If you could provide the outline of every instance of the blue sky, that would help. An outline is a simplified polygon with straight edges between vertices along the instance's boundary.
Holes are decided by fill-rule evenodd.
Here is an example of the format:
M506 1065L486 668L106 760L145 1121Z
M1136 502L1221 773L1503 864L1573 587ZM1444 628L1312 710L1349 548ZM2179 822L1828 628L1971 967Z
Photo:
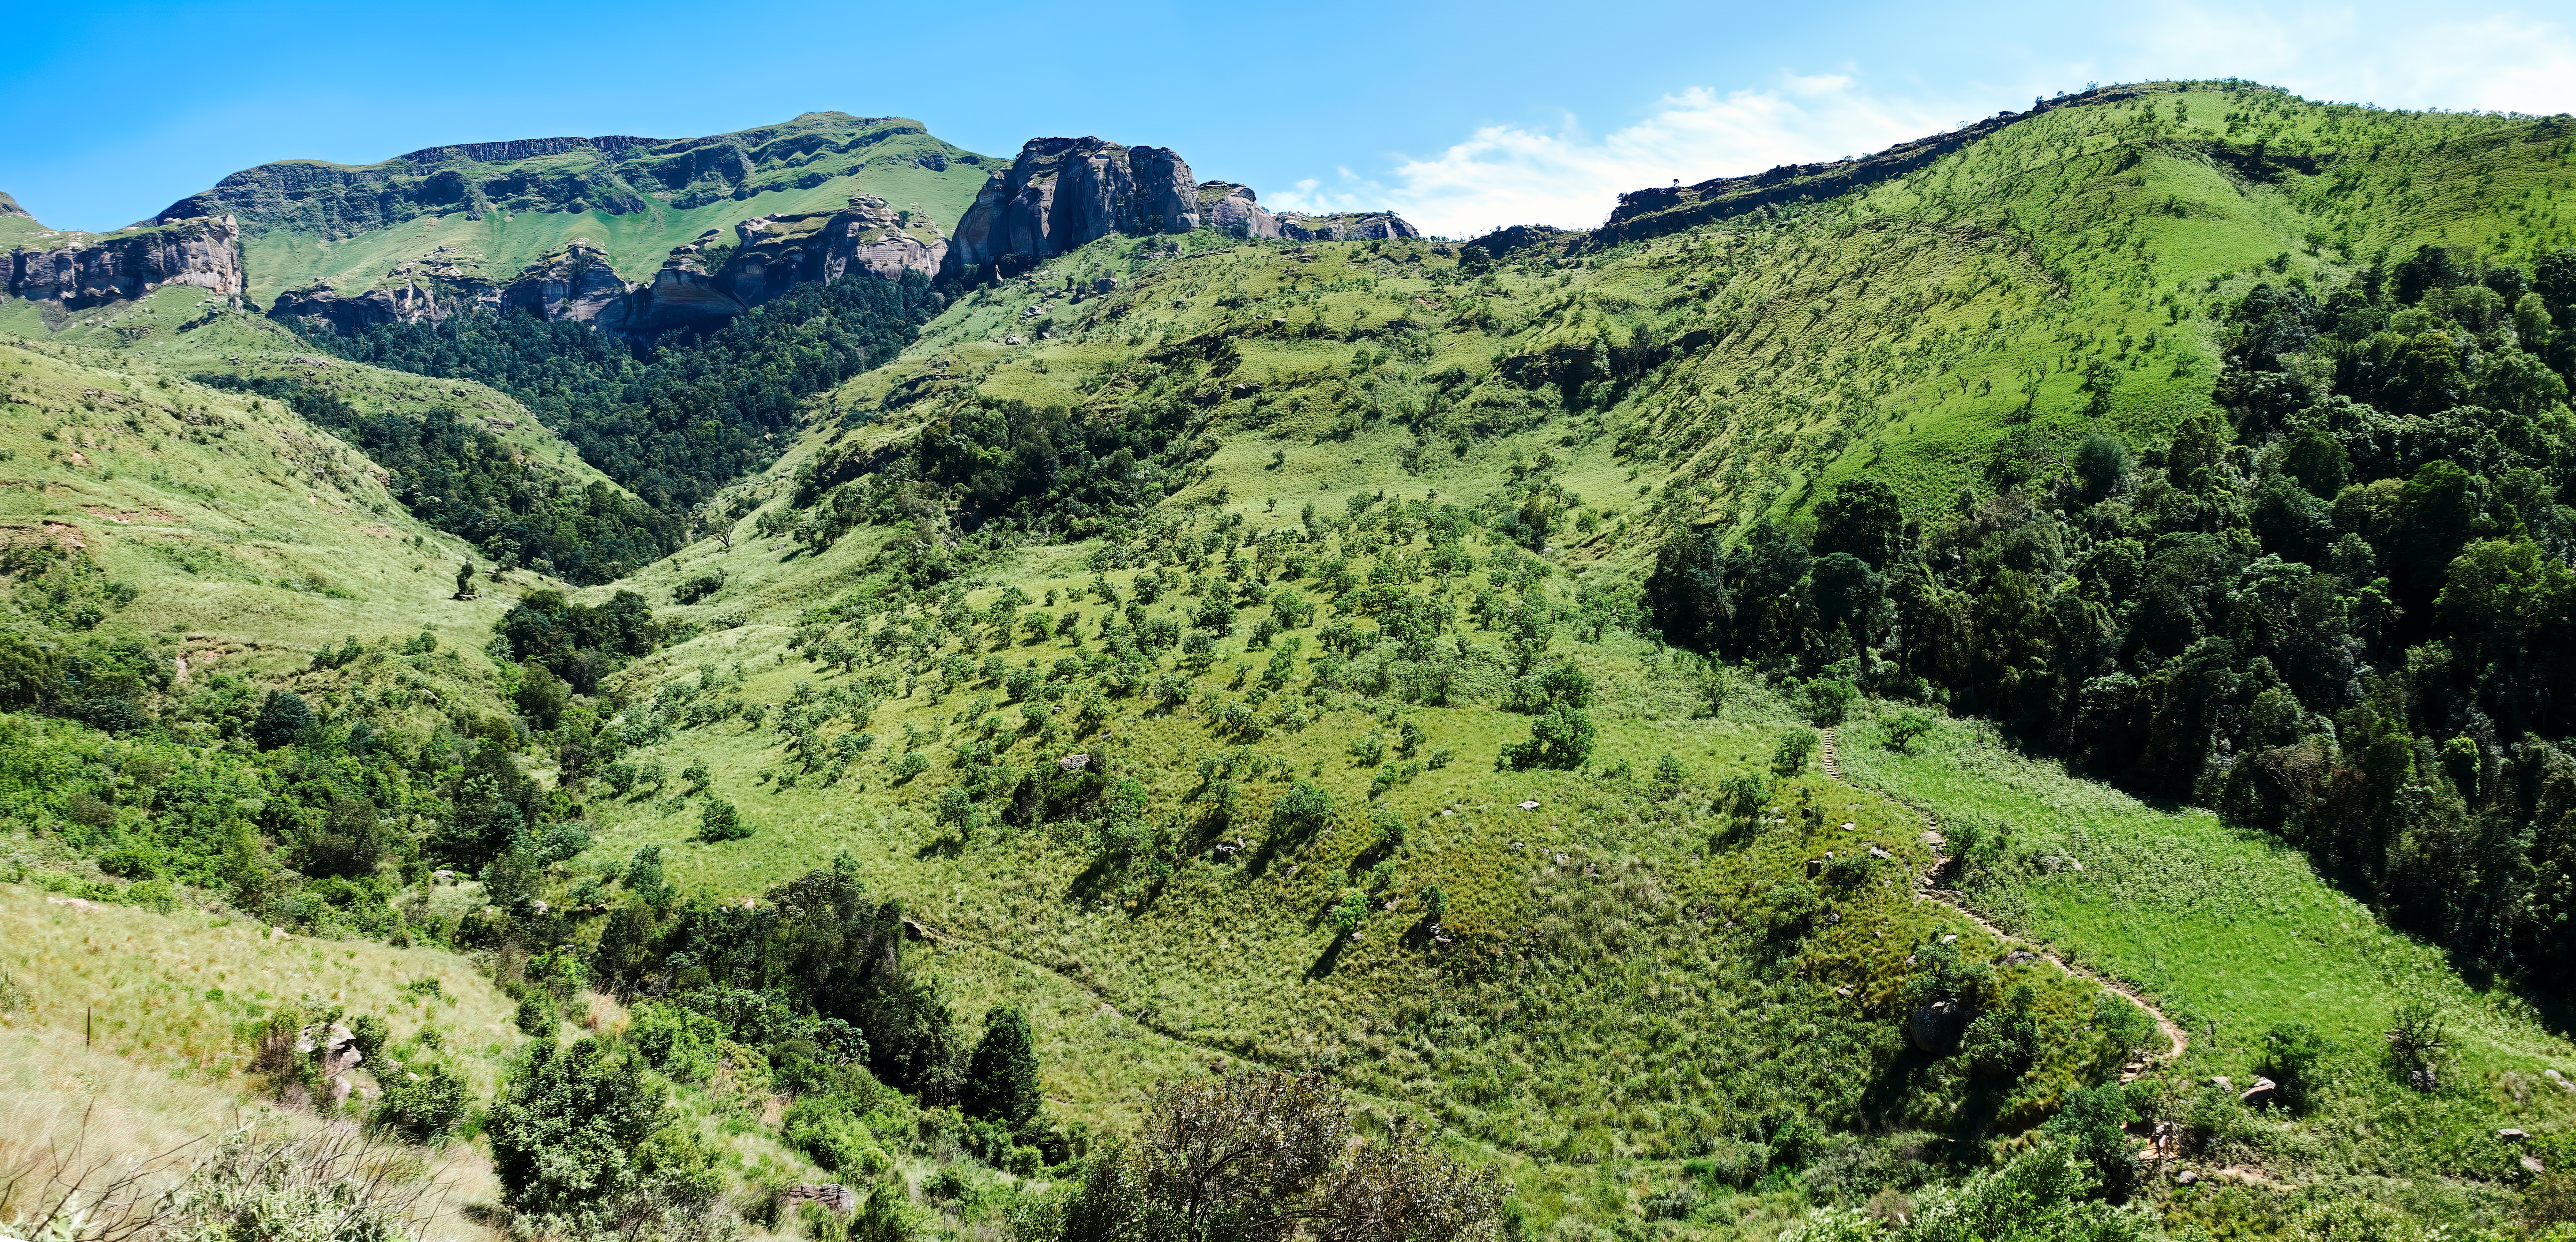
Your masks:
M1032 135L1079 134L1176 147L1202 177L1245 181L1275 206L1394 206L1434 231L1458 236L1509 223L1595 224L1621 190L1858 153L2093 81L2241 75L2324 98L2406 107L2576 112L2576 22L2563 6L2215 3L1794 6L1585 2L1389 4L866 4L761 6L751 21L725 5L521 3L56 5L13 17L0 82L0 186L52 226L103 230L137 220L241 167L281 157L367 162L440 143L571 134L698 136L824 109L912 116L962 147L1006 156Z

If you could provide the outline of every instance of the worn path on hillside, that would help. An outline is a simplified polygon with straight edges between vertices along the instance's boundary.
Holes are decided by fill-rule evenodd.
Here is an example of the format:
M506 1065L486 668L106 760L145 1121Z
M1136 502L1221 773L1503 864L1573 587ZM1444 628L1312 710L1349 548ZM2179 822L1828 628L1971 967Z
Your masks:
M1936 817L1926 808L1916 807L1928 823L1923 839L1935 849L1937 860L1918 883L1917 900L1932 900L1945 905L2006 944L2019 945L2039 959L2047 961L2070 976L2090 981L2131 1001L2151 1016L2170 1045L2160 1059L2170 1063L2178 1062L2189 1047L2188 1033L2133 987L2067 961L2047 949L2008 932L1966 906L1960 892L1933 887L1933 879L1945 871L1950 861ZM1842 780L1835 729L1826 726L1821 731L1820 764L1828 776L1838 781ZM2137 1071L2124 1069L2122 1082L2134 1079Z

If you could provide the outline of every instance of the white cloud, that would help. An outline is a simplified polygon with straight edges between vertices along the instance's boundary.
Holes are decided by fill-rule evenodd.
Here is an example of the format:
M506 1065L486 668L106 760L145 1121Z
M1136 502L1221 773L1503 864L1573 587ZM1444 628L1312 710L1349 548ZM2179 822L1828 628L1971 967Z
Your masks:
M1623 190L1758 172L1773 166L1860 154L1952 126L1959 117L1925 101L1888 99L1866 92L1847 74L1804 76L1784 74L1773 85L1723 94L1698 86L1663 98L1649 115L1632 125L1595 137L1569 114L1552 131L1500 124L1486 126L1435 156L1399 158L1382 181L1341 169L1333 180L1303 179L1268 205L1292 210L1319 211L1391 207L1434 235L1469 236L1510 224L1537 223L1586 228L1600 223Z
M2532 17L2511 8L2476 13L2460 6L2227 5L2181 3L2161 8L2130 32L2120 77L2196 77L2234 75L2284 87L2311 98L2409 108L2512 111L2539 114L2576 110L2576 34L2566 22Z
M1569 113L1552 128L1492 123L1433 156L1397 156L1378 174L1339 168L1333 177L1302 179L1268 205L1310 211L1393 208L1435 235L1471 236L1508 224L1597 225L1624 191L1861 154L1954 127L1963 119L2082 83L2236 76L2278 85L2310 98L2393 107L2555 113L2576 111L2576 28L2554 14L2397 2L2318 4L2172 0L2102 24L2075 23L2055 47L2000 50L1974 65L1911 65L1916 76L1955 83L1949 90L1875 90L1854 70L1805 76L1784 71L1767 85L1725 92L1697 86L1664 96L1635 123L1598 135Z

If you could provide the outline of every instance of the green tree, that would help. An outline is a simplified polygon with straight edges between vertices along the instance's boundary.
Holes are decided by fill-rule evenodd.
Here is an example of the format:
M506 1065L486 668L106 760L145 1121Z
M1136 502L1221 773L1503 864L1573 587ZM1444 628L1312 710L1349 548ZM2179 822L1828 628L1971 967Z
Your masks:
M1901 543L1904 516L1895 492L1888 484L1876 478L1861 477L1842 480L1815 509L1816 529L1812 543L1814 552L1820 558L1840 554L1865 562L1870 569L1884 569L1894 560Z
M1907 708L1892 713L1882 721L1888 747L1901 753L1910 752L1912 744L1935 726L1930 715L1918 709Z
M1043 1106L1038 1061L1026 1012L1015 1006L996 1006L986 1012L984 1033L969 1059L962 1103L969 1116L998 1119L1015 1130L1036 1119Z
M735 805L720 797L710 797L701 806L701 840L711 843L727 842L746 838L753 835L754 829L741 816Z
M1558 701L1532 723L1531 736L1523 742L1507 744L1501 753L1502 765L1513 768L1546 767L1567 770L1579 768L1590 759L1597 737L1597 729L1587 713Z
M2282 1102L2294 1112L2305 1112L2314 1106L2327 1077L2325 1063L2331 1047L2327 1038L2303 1022L2290 1021L2274 1025L2263 1036L2261 1056L2256 1067L2258 1073L2273 1080Z
M296 742L315 720L306 701L295 692L279 690L268 693L250 731L253 741L264 749L274 749Z
M638 1194L658 1173L687 1171L670 1138L674 1119L665 1093L634 1051L585 1038L564 1046L546 1038L530 1043L496 1099L485 1126L505 1203L516 1211L596 1221L619 1200Z

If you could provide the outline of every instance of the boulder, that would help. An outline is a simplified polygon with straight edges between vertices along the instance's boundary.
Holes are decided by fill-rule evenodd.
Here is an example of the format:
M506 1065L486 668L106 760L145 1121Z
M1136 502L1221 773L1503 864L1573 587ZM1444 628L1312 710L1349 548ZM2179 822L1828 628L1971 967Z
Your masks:
M782 1197L790 1204L813 1203L840 1215L848 1215L856 1210L859 1200L854 1190L845 1184L801 1184L789 1187Z
M2429 1094L2438 1090L2439 1086L2438 1076L2434 1068L2428 1067L2413 1070L2409 1076L2409 1085L2417 1091Z
M1276 219L1257 203L1257 194L1250 187L1223 181L1199 183L1195 190L1204 226L1239 237L1254 238L1277 238L1281 235Z
M2496 1130L2495 1135L2499 1141L2518 1144L2528 1141L2529 1137L2527 1132L2519 1128L2509 1127Z
M2250 1088L2240 1094L2240 1102L2249 1107L2267 1107L2281 1103L2279 1086L2270 1078L2258 1076Z
M1969 1017L1966 1007L1958 1000L1944 999L1919 1007L1910 1015L1906 1025L1906 1033L1913 1046L1930 1056L1945 1057L1957 1052L1968 1025Z

